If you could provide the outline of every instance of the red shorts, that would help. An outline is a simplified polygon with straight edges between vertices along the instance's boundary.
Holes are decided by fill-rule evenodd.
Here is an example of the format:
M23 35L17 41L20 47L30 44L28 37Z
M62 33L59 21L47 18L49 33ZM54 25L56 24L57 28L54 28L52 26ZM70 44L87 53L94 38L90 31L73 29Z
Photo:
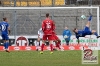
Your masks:
M53 40L53 35L43 35L43 40Z
M53 40L58 40L59 38L55 35L53 35Z

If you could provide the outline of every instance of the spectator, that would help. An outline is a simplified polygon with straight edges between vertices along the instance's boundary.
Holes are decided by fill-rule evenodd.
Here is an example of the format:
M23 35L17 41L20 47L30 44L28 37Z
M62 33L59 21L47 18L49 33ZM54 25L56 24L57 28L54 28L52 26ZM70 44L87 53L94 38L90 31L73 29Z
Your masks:
M66 26L63 32L63 36L65 40L67 45L69 45L69 40L70 42L71 32L70 31Z

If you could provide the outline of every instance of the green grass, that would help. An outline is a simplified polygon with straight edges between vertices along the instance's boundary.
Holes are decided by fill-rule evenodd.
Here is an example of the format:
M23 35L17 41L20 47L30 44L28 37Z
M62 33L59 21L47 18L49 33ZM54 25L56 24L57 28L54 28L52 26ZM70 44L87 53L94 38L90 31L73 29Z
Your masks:
M40 54L39 52L35 51L13 51L9 53L4 52L0 51L0 66L100 66L100 56L99 57L99 64L82 64L81 58L82 56L81 51L69 50L71 51L56 51L52 54L51 55L49 51L45 51L44 54ZM100 51L99 50L99 55L100 55Z

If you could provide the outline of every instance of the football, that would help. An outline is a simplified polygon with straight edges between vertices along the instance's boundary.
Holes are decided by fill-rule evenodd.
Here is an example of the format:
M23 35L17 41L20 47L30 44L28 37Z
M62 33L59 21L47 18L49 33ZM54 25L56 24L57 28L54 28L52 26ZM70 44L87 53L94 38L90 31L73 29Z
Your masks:
M68 38L67 34L66 36L65 34L64 38Z
M81 19L86 19L86 16L85 15L81 15Z

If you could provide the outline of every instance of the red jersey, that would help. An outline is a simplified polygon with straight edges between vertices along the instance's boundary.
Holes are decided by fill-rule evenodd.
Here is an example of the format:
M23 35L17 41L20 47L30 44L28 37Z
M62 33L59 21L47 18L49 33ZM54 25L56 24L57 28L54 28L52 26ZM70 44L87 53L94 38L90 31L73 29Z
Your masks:
M44 20L43 19L42 25L42 29L45 35L52 35L55 28L55 26L54 21L48 18Z

